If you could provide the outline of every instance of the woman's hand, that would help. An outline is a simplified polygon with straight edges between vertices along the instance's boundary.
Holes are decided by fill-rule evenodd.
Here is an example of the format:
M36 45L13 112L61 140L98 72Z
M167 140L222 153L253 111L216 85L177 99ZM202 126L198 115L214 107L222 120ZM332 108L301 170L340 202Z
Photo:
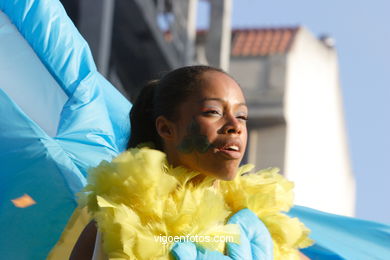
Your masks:
M213 251L198 247L193 243L187 242L176 243L173 247L171 252L176 260L180 260L184 259L189 260L226 260L230 259L239 260L245 260L256 259L269 260L273 259L273 244L272 239L266 227L254 213L248 209L243 209L236 213L229 219L228 224L237 224L240 228L241 235L240 236L240 244L232 243L227 243L227 251L228 255L226 256L219 252Z

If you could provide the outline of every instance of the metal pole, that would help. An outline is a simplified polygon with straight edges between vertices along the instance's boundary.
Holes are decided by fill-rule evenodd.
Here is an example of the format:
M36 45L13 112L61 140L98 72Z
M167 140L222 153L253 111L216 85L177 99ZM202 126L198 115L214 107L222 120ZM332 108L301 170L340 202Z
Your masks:
M112 32L113 24L115 0L83 0L79 2L80 6L80 17L79 28L81 33L87 41L90 47L98 68L99 72L108 77L109 69L109 63L111 51Z
M224 69L227 72L229 68L230 54L231 30L231 20L232 0L210 0L211 7L210 16L210 26L207 37L206 44L206 56L208 61L210 65Z

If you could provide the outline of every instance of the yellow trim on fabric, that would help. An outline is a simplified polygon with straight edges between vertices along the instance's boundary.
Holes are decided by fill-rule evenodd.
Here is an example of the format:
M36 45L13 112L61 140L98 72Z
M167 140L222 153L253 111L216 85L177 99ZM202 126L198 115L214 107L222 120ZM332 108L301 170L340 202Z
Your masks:
M65 228L60 238L49 254L46 260L60 260L64 259L68 260L73 249L73 248L77 241L81 233L89 222L90 222L92 218L88 212L87 207L81 208L76 208L68 222L67 226Z

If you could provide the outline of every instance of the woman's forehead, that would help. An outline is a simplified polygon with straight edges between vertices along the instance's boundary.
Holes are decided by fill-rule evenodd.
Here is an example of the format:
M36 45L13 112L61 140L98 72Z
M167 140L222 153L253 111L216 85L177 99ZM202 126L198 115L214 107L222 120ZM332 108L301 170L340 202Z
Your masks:
M226 74L219 72L212 71L206 72L202 75L201 83L197 89L197 94L199 101L205 101L209 100L230 102L237 103L245 103L245 98L242 91L240 87L236 81Z

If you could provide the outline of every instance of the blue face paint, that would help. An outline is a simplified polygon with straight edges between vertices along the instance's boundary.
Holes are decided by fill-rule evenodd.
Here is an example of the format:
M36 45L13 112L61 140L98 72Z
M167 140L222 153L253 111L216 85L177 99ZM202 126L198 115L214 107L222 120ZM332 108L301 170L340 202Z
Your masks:
M188 135L184 137L184 138L178 147L178 150L184 153L190 153L195 151L201 153L205 153L210 149L214 147L209 141L206 136L201 134L200 131L200 127L198 123L193 119L188 129Z

